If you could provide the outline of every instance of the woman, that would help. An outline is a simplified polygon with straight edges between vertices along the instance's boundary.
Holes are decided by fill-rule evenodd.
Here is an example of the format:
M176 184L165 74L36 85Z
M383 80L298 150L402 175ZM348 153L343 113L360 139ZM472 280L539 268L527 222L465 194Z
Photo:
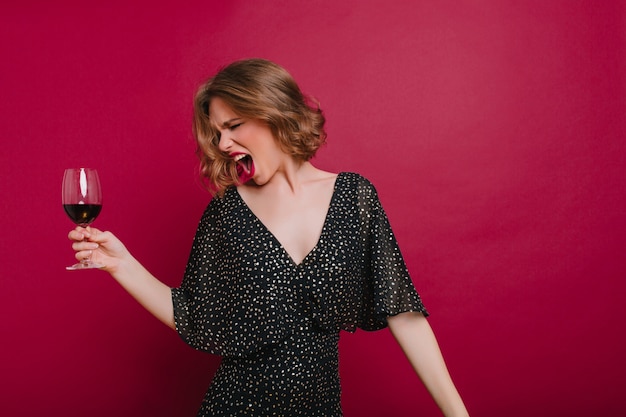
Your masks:
M376 330L388 326L446 417L468 415L450 377L426 317L427 313L413 285L373 185L359 174L324 172L308 162L325 141L324 118L319 108L312 107L290 75L280 66L262 59L237 61L219 72L199 89L195 101L194 129L204 175L214 195L200 222L181 287L170 289L145 270L112 233L79 228L69 233L78 259L91 256L152 314L176 331L191 346L224 357L204 400L198 415L341 416L337 345L340 330Z

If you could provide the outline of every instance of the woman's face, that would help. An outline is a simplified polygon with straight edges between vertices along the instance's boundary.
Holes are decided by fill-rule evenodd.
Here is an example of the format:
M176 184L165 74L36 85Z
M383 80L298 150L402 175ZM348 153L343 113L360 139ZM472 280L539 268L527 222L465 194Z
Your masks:
M288 156L280 148L269 127L262 121L242 117L237 114L219 97L211 98L209 109L209 118L220 133L219 149L230 156L236 162L240 182L245 183L251 179L258 185L264 185L280 167L281 162Z

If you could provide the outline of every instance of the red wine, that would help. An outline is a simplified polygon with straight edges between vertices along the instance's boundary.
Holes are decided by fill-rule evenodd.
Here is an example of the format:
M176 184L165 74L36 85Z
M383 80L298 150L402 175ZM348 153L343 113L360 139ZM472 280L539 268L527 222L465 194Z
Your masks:
M101 204L64 204L63 206L65 211L72 221L76 224L84 227L92 223L100 213L102 206Z

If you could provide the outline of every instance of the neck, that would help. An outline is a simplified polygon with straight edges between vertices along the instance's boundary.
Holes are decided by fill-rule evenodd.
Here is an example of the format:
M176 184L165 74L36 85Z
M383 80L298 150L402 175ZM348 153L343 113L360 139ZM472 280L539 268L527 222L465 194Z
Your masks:
M311 176L316 169L312 165L310 162L296 161L292 159L291 162L287 163L281 170L277 171L271 182L274 185L278 187L287 189L290 193L295 194L300 190L303 184L311 179Z
M314 179L316 174L321 172L309 162L297 161L291 158L283 163L282 163L269 180L264 184L258 185L251 181L243 186L254 188L258 192L283 195L287 194L294 195L298 194L302 189L305 183Z

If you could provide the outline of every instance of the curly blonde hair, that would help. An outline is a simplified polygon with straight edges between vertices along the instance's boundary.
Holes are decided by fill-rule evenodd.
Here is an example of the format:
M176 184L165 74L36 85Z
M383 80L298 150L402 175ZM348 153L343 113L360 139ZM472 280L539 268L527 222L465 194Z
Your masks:
M318 104L313 105L310 99L304 95L291 75L282 67L270 61L262 59L249 59L234 62L222 69L199 88L194 101L194 119L193 132L197 142L197 152L200 159L200 172L212 194L221 196L227 187L239 185L236 164L229 156L218 149L219 134L209 115L211 98L219 97L239 116L261 121L267 124L282 150L300 161L309 161L326 141L326 133L324 129L325 118Z

